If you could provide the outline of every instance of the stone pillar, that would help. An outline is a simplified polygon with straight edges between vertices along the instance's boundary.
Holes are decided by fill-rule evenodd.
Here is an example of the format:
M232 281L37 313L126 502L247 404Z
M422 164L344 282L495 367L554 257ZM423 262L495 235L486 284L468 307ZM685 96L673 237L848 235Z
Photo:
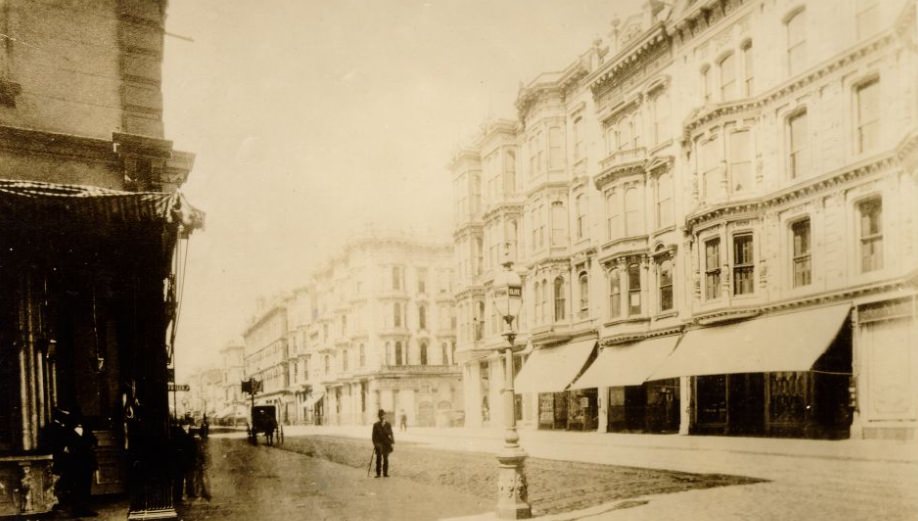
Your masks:
M680 412L679 435L688 435L691 421L692 393L691 377L687 376L679 377L680 387Z
M597 391L598 411L598 419L597 432L603 433L608 432L609 397L609 387L599 387Z

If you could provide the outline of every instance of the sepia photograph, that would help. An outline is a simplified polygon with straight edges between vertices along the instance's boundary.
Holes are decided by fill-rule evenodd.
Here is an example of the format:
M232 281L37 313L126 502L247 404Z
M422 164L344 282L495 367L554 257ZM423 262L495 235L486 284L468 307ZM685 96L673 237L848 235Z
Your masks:
M918 519L918 0L0 0L0 520L205 521L689 521L700 520L911 521Z

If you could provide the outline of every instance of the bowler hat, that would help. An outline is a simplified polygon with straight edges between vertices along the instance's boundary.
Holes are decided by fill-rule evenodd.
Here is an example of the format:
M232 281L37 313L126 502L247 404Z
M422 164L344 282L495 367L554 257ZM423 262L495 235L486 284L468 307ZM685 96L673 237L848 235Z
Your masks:
M386 413L385 412L383 409L380 409L378 412L378 417L380 418L384 417Z

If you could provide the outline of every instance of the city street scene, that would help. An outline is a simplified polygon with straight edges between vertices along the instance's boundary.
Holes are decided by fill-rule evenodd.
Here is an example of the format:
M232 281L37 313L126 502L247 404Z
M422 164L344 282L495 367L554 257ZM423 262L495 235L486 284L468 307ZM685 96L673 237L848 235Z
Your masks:
M918 520L918 0L92 0L0 0L0 520L450 520Z

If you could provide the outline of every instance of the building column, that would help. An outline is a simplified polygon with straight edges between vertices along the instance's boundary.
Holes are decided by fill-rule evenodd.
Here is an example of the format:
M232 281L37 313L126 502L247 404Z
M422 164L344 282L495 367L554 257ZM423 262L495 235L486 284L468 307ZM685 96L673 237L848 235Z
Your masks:
M603 433L608 432L609 397L609 387L599 387L597 390L598 414L597 427L597 432Z
M680 387L680 412L679 435L688 435L691 421L692 393L691 377L687 376L679 377Z

